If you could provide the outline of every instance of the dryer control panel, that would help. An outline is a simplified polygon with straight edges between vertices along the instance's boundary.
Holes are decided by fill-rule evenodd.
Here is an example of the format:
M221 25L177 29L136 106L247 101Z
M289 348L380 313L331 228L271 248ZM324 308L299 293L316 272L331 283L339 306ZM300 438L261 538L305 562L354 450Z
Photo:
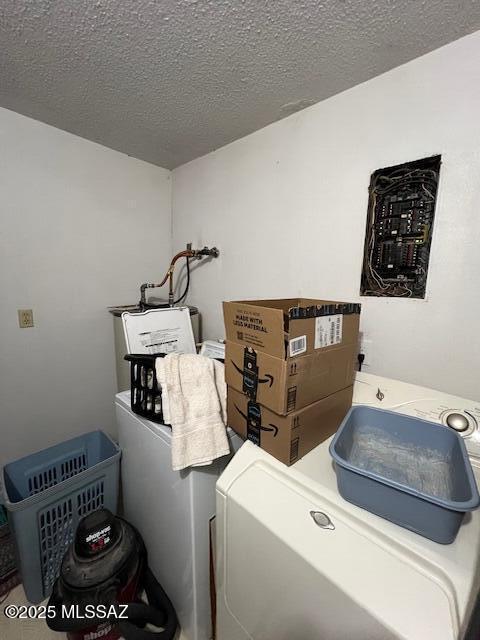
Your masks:
M480 462L480 403L427 388L369 374L358 371L354 388L353 404L363 404L394 411L445 425L451 428L461 435L464 440L469 456L475 458Z

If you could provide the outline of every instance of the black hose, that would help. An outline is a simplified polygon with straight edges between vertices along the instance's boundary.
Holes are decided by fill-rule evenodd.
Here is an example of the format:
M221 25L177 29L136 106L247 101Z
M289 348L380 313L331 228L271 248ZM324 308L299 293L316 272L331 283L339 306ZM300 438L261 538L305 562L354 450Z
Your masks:
M184 300L188 293L190 282L190 268L189 259L187 256L186 260L187 272L187 280L186 284L185 289L182 296L180 296L175 302L174 300L174 304L178 304L180 302Z
M133 603L128 606L128 620L122 618L119 622L118 627L125 640L173 640L178 624L176 613L169 598L149 568L146 566L143 577L143 583L149 604L139 603ZM146 622L158 626L162 626L164 630L157 632L149 631L141 628Z

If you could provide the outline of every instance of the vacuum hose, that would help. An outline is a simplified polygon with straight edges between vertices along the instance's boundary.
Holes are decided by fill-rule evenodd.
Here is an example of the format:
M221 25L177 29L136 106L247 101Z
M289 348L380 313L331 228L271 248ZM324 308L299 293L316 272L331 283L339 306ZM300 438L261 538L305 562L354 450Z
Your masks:
M169 598L151 571L147 566L143 576L143 584L149 604L139 603L129 603L127 613L128 619L120 619L118 626L125 640L170 640L174 637L178 624L175 610ZM148 623L156 627L163 627L162 631L154 632L141 629Z

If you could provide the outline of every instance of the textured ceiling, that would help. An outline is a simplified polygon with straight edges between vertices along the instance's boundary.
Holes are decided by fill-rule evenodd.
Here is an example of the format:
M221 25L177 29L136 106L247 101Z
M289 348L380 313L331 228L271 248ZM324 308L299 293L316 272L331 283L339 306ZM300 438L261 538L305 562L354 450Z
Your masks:
M169 169L208 152L276 120L480 28L480 2L471 0L297 0L0 0L0 105Z

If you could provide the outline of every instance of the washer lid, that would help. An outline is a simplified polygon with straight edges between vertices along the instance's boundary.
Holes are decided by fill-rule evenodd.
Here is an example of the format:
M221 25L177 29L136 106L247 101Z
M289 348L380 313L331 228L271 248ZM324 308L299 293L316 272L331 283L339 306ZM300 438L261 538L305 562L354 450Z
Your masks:
M115 399L117 406L121 407L131 413L132 417L141 423L155 433L161 435L163 439L169 442L171 441L172 431L170 426L152 422L145 418L133 412L131 408L131 394L130 389L116 394ZM232 452L236 452L244 442L230 427L226 427L227 435L231 448Z

